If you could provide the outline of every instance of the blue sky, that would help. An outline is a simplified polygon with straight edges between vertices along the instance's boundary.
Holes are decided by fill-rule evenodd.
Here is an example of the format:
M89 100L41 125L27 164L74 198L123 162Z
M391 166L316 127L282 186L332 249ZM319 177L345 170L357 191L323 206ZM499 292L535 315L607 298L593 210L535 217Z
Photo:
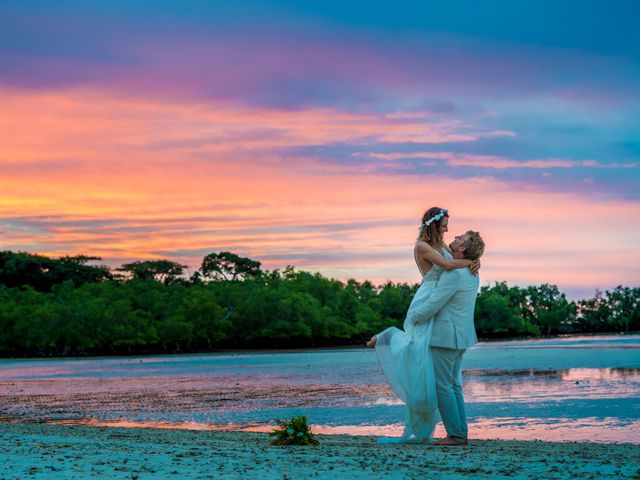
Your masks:
M269 268L280 268L288 258L297 266L340 278L416 281L410 251L415 222L432 203L453 208L462 227L485 228L492 242L483 271L486 281L507 280L519 284L555 282L575 296L637 281L639 270L631 263L640 245L640 34L636 26L640 10L638 2L510 2L506 1L338 2L217 2L192 0L180 2L4 1L0 7L0 106L4 110L0 222L2 247L53 254L96 253L112 264L139 258L168 257L196 267L203 252L229 249L263 260ZM91 237L82 225L98 225L99 236ZM598 254L604 249L616 253L609 259Z

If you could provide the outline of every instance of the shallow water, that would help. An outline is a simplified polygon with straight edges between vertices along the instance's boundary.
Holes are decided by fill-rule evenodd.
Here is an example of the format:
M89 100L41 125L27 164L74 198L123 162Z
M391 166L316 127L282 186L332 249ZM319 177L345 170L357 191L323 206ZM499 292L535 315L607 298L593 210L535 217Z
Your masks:
M211 429L222 428L261 430L273 429L270 419L306 415L317 432L386 435L400 435L405 409L386 384L372 349L337 350L140 357L16 360L0 360L0 416L23 420ZM464 361L465 396L471 436L475 438L506 438L640 443L640 335L624 336L570 337L555 339L480 344L467 352Z

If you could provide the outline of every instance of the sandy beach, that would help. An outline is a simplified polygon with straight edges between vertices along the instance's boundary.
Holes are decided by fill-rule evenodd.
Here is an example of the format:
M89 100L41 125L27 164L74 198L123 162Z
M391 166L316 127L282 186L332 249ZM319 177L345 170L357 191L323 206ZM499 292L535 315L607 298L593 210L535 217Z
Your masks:
M485 440L472 440L467 447L433 447L422 445L380 445L375 438L343 435L318 435L321 445L317 447L274 447L268 445L269 437L263 433L174 430L151 428L125 428L74 426L39 423L1 423L0 428L0 476L2 480L25 479L78 479L89 478L144 479L172 478L181 479L290 479L321 478L352 479L390 478L397 479L428 478L444 479L465 478L528 478L609 478L613 479L640 478L640 445L624 444L568 443Z

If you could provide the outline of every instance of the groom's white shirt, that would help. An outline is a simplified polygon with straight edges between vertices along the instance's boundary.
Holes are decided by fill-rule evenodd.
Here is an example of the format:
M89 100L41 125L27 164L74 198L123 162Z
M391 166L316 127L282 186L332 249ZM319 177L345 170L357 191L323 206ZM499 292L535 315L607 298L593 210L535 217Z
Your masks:
M435 288L429 297L414 314L413 324L425 323L434 317L434 321L430 346L461 350L465 349L477 343L477 338L474 325L474 312L479 283L479 277L471 274L468 268L463 268L443 272Z

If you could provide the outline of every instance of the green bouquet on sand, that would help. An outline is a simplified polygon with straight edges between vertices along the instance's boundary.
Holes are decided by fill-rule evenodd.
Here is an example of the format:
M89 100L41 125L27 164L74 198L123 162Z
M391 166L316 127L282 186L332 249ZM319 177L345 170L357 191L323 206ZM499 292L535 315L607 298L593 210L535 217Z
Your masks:
M270 443L273 445L319 445L319 442L315 438L310 428L307 424L307 416L292 417L289 421L276 419L274 420L278 426L275 430L269 433L270 436L275 437Z

